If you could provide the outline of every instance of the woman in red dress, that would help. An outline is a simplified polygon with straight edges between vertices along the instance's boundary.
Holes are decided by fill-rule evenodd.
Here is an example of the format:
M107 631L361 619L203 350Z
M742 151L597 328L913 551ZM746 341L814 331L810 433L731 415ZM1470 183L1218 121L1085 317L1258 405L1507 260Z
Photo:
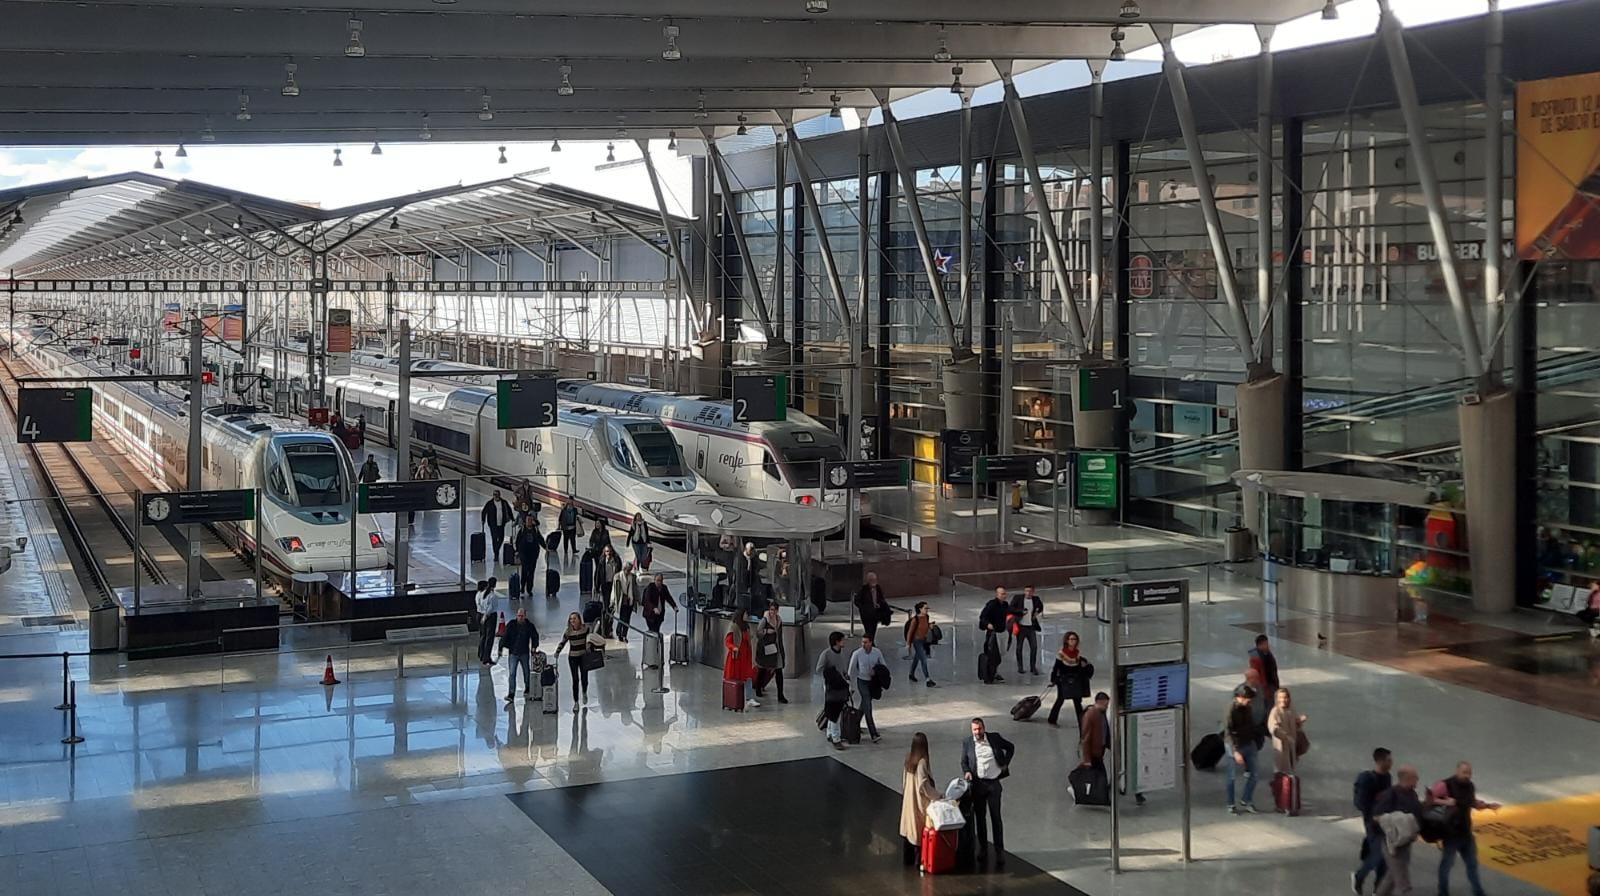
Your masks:
M740 614L735 621L735 629L725 634L725 655L723 677L725 682L738 682L744 688L754 679L754 657L747 620ZM761 704L752 696L747 696L747 704L758 708Z

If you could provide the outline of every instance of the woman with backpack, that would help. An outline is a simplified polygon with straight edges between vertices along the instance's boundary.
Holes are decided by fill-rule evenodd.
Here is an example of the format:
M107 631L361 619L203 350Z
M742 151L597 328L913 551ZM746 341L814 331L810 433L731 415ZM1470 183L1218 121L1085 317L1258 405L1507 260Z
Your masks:
M1095 667L1080 653L1080 637L1075 631L1068 631L1063 635L1062 646L1055 659L1050 676L1051 683L1055 685L1057 694L1047 721L1052 725L1057 725L1060 711L1065 701L1069 699L1073 702L1076 720L1081 723L1084 711L1083 702L1091 693L1091 682Z
M928 667L928 656L932 634L934 627L929 614L929 608L926 601L920 601L915 604L904 630L906 645L912 656L909 677L910 682L917 682L916 669L921 666L927 687L936 687Z
M765 686L769 680L775 680L779 704L789 703L784 694L784 683L783 668L786 656L782 642L782 621L777 604L769 604L757 628L755 663L757 667L754 694L757 698L764 697Z
M627 542L632 550L635 568L643 571L649 568L651 557L650 533L649 528L641 513L635 513L627 535Z

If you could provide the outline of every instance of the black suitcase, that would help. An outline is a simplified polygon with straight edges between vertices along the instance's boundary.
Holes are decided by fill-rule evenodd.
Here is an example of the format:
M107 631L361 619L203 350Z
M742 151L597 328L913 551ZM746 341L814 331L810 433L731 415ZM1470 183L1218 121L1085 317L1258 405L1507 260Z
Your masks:
M976 864L976 843L974 813L974 798L970 790L957 802L965 823L959 830L956 867L960 870L971 870Z
M998 648L998 642L996 636L991 632L986 635L984 649L979 653L978 666L978 674L980 681L986 684L991 684L997 678L1002 656Z
M516 559L514 543L507 541L502 548L502 563L509 566L515 564Z
M561 539L561 534L559 530L553 530L545 536L544 541L545 548L551 551L555 551L560 547Z
M511 601L520 600L522 594L521 585L520 573L514 572L509 576L508 589L508 594Z
M1042 704L1042 697L1038 695L1030 695L1020 700L1011 708L1010 715L1014 721L1021 722L1030 719L1040 708Z
M841 711L840 722L842 739L848 744L857 744L861 743L862 725L862 712L852 704L847 704Z
M1105 773L1096 766L1078 766L1069 773L1069 784L1074 801L1077 805L1110 806L1109 786Z
M469 554L471 562L480 562L484 560L486 555L486 538L483 532L476 532L471 534L469 544Z
M604 606L602 602L597 600L590 600L585 603L582 615L582 619L585 624L592 624L602 617Z
M1203 737L1191 751L1191 760L1197 769L1204 770L1214 768L1223 758L1226 752L1225 744L1220 734L1212 733Z
M557 570L553 568L547 570L546 583L546 596L553 598L559 595L562 583L561 573Z

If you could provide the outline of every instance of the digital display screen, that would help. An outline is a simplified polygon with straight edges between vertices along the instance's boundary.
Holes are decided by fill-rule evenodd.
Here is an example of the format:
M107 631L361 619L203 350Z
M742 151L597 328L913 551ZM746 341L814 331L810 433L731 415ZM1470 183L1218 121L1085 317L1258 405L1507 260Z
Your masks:
M1165 664L1126 667L1122 694L1123 710L1129 712L1163 709L1187 703L1189 671L1188 665L1183 663Z

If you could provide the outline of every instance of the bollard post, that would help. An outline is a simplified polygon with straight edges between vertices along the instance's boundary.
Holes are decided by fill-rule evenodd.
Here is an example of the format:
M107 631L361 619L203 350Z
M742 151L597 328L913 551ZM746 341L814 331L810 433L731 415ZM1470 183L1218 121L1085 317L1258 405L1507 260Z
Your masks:
M65 711L75 708L75 699L69 691L69 653L64 650L61 654L62 664L62 699L60 704L54 708L59 711Z
M69 719L69 735L61 739L61 743L73 745L83 742L84 738L77 733L77 719L75 699L75 681L69 683L68 707L70 708Z
M653 674L655 680L654 685L649 691L653 694L665 694L670 692L670 688L666 687L664 683L664 669L667 664L665 652L664 638L656 633L657 643L662 644L662 662L653 668L647 665L644 666L643 675L648 676ZM648 632L646 638L651 636Z

